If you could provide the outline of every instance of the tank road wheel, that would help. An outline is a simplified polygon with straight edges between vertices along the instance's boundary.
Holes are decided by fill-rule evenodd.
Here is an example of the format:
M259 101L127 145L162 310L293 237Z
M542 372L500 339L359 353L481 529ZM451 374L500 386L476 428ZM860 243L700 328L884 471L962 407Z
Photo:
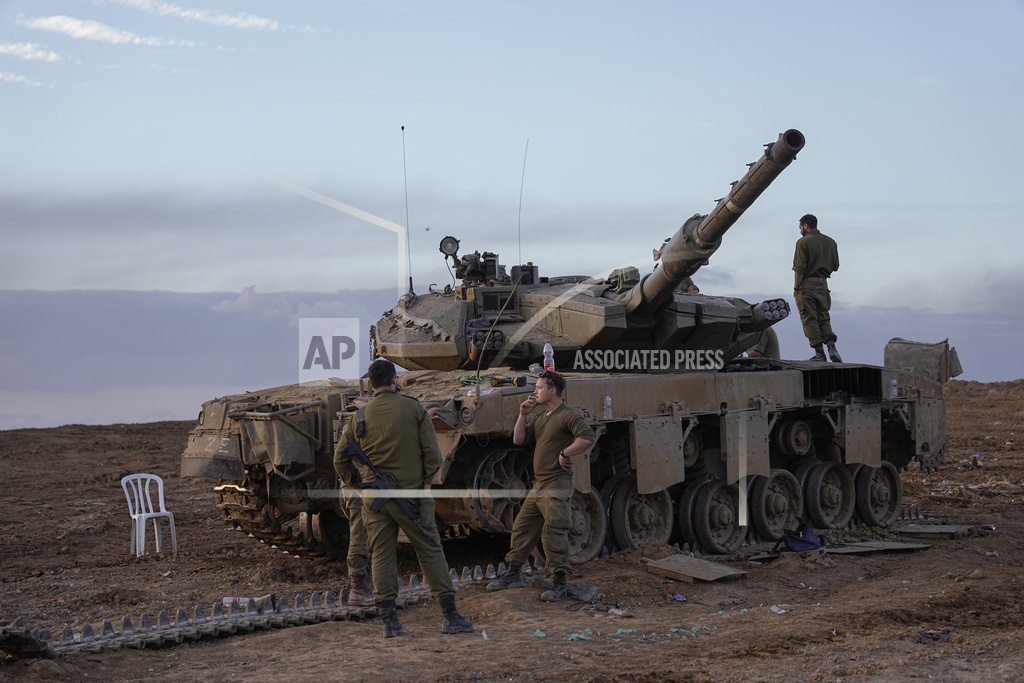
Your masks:
M473 478L473 504L477 518L486 531L506 534L511 533L513 523L531 486L529 468L530 460L524 451L517 449L495 451L481 461Z
M783 469L772 469L770 477L758 476L752 485L748 504L752 522L757 531L770 540L776 541L782 538L784 529L797 529L797 519L800 515L803 507L803 495L799 483L793 474Z
M853 476L844 465L832 462L816 462L807 474L804 490L807 511L813 526L824 529L838 529L844 527L852 517L855 505L855 488Z
M667 490L651 494L638 494L635 476L631 476L620 484L612 497L609 515L612 534L619 547L625 549L638 549L654 545L666 544L672 534L673 516L671 497Z
M574 565L584 564L597 557L604 545L607 529L607 519L600 495L592 488L588 494L574 491L571 501L571 524L569 532L569 562Z
M309 524L313 539L328 553L340 557L346 557L350 541L350 534L349 519L331 510L324 509L309 516Z
M746 527L739 524L739 494L737 485L727 485L723 480L714 480L702 486L696 500L693 515L693 525L698 540L705 549L720 554L727 554L733 552L741 546L746 534Z
M676 526L683 540L693 548L698 542L693 522L695 504L701 488L712 481L707 479L703 479L687 484L680 494L677 504L676 517Z
M614 535L611 531L610 525L611 503L615 493L623 482L632 476L629 472L623 472L614 475L602 483L599 490L599 493L606 519L606 531L605 545L610 553L624 548L617 546Z
M856 508L864 522L870 525L885 527L895 519L902 507L903 488L900 476L895 466L888 462L883 462L881 467L875 468L866 466L860 469L855 479L856 495Z

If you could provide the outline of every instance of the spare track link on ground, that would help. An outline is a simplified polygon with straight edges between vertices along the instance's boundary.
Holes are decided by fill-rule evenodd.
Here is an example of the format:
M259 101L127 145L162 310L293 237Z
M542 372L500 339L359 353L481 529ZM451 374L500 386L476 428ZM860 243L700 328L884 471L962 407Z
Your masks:
M65 625L55 638L49 629L28 629L25 617L20 617L6 627L0 628L0 654L15 659L42 658L58 658L78 653L95 653L168 646L206 638L225 637L264 629L283 628L336 620L358 620L378 615L376 608L347 605L347 593L343 592L342 604L338 604L331 592L327 591L322 597L317 593L311 594L308 604L301 594L290 600L285 596L274 599L269 596L261 601L250 597L245 602L232 601L226 611L222 601L213 603L211 616L199 605L195 606L191 619L186 608L178 607L173 619L166 610L159 613L154 624L148 613L143 613L137 626L128 615L122 617L119 631L110 619L104 619L98 631L88 622L77 632L69 625ZM407 583L399 579L399 595L395 602L401 607L413 605L430 596L428 588L413 574ZM450 570L453 583L457 589L467 585L497 578L497 572L491 564L484 570L478 565L472 570L465 566L461 574L454 568ZM533 571L528 562L523 566L528 576ZM543 570L539 561L537 571Z

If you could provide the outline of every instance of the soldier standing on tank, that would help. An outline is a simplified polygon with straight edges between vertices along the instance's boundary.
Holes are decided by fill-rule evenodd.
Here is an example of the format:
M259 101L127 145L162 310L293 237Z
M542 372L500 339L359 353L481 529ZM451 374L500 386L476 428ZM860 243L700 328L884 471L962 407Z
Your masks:
M514 427L513 440L516 445L535 442L533 467L536 480L513 524L510 552L504 557L509 567L500 579L487 585L487 591L493 591L524 586L521 567L539 541L542 541L549 568L554 571L553 586L540 597L547 602L565 599L567 592L567 577L570 567L568 558L569 546L568 535L571 522L571 499L573 494L572 457L586 452L596 440L595 434L580 413L568 407L561 399L566 385L564 378L553 371L544 371L539 376L534 394L520 405L520 414ZM538 404L544 406L547 411L528 423L526 418Z
M368 548L372 561L374 596L383 624L384 638L395 637L403 632L396 611L398 580L396 553L399 530L404 531L414 548L424 575L443 612L442 633L473 632L473 624L456 610L455 592L435 521L434 500L428 494L422 498L408 499L418 513L415 521L405 515L392 497L376 511L363 504L362 518L366 528ZM417 400L397 394L397 378L394 363L379 358L368 368L368 377L375 394L364 413L365 432L358 440L363 451L378 470L392 473L400 489L428 491L442 460L438 440L428 413ZM367 468L360 476L351 460L339 456L345 445L356 437L356 419L351 419L345 429L336 448L335 467L343 481L354 487L361 481L373 482L373 473Z
M802 236L796 244L793 266L794 274L794 295L800 315L804 333L815 352L810 361L826 362L823 344L827 347L830 360L834 362L843 362L835 346L837 338L831 327L829 310L831 301L827 280L833 272L839 269L839 257L836 242L817 230L817 218L810 213L800 218L799 229Z

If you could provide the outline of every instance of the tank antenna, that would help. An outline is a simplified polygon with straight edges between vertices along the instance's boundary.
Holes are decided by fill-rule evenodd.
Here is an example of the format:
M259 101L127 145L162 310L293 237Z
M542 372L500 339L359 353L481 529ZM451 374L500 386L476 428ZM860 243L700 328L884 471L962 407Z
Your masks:
M405 140L405 128L403 124L401 127L402 135L403 159L403 176L405 191L405 199L406 221L405 231L406 235L406 260L408 272L409 286L409 293L413 293L413 280L411 270L411 246L410 242L408 189L407 178L406 151Z
M527 137L526 148L524 152L524 158L521 182L521 188L519 206L519 220L518 229L519 251L519 260L518 262L520 266L522 265L521 238L521 217L522 207L523 191L525 180L525 173L528 150L529 139Z

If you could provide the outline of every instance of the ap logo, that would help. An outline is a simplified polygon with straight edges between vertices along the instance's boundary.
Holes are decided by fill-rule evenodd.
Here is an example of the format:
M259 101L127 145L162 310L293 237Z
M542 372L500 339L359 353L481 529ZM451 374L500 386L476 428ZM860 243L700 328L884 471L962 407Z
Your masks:
M299 381L303 382L327 379L331 377L350 378L359 378L360 359L357 343L359 336L359 318L299 318Z

